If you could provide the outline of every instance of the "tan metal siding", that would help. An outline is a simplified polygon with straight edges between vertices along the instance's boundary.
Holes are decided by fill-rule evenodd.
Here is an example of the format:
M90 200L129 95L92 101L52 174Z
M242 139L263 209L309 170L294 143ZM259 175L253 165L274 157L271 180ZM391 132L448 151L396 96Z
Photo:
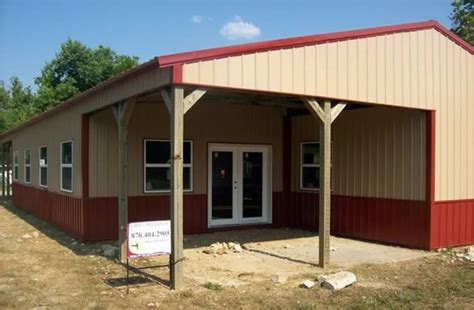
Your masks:
M474 156L474 128L472 121L474 114L474 95L472 90L474 83L473 57L458 46L448 40L436 38L432 43L436 52L435 57L439 54L439 59L433 58L434 67L433 90L436 105L436 176L435 181L436 200L444 200L467 199L474 197L474 166L471 161Z
M435 30L423 30L350 40L269 51L196 62L183 65L183 82L190 83L256 90L299 94L311 96L325 96L350 100L416 108L435 108L435 102L427 100L428 93L432 93L434 89L428 72L433 72L433 40L440 41L452 48L456 47L461 53L473 56Z
M183 65L183 78L185 83L216 85L226 87L298 94L312 96L330 97L377 104L423 109L436 110L436 165L435 182L436 200L469 199L474 197L474 165L471 160L474 156L474 127L470 119L474 118L474 99L473 88L474 82L473 55L434 29L389 34L373 37L283 49L242 56L236 56L187 64ZM255 81L242 72L252 72L253 62L242 62L243 58L254 59L251 55L255 55ZM211 64L215 70L206 73L206 80L200 79L201 74L199 70ZM212 74L221 71L226 71L225 77Z
M425 124L425 113L418 111L379 107L344 111L334 123L333 128L333 186L334 194L350 196L415 200L425 200L426 143ZM319 124L310 116L293 117L292 150L293 161L292 172L292 189L298 191L300 182L300 142L319 140Z
M463 142L466 146L466 156L467 160L466 167L467 180L466 185L466 190L467 196L474 197L474 126L473 118L474 114L474 61L472 57L468 55L465 55L466 60L465 61L467 65L466 67L466 74L464 88L463 88L466 93L465 104L465 111L466 133L462 135L464 136Z
M193 141L193 193L203 194L207 192L207 157L208 143L214 142L252 144L272 144L273 152L273 191L282 191L282 131L283 109L260 107L255 106L206 102L205 96L185 115L185 123L184 138ZM91 125L90 130L90 197L116 196L116 178L117 156L115 151L117 147L117 135L115 121L110 109L94 114L90 120ZM129 127L129 196L143 195L143 147L144 139L169 139L169 114L163 103L139 103L134 110Z
M14 151L18 151L19 155L19 178L17 182L28 186L39 187L39 146L48 146L48 190L54 192L60 192L60 143L64 141L73 140L73 195L80 196L82 192L81 175L80 146L81 140L81 115L73 109L69 109L48 119L32 125L20 131L15 133L10 137L12 141ZM24 150L28 148L31 149L31 184L24 183Z

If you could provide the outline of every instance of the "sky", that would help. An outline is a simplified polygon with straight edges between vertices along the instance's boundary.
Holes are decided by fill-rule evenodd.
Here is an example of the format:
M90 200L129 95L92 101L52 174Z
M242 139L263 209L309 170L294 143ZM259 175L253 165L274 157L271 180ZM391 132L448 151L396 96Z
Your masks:
M429 20L433 19L450 28L451 0L284 0L193 0L0 0L0 81L8 81L11 76L18 76L25 85L30 85L35 91L34 78L40 75L41 69L57 53L62 42L69 38L80 41L90 47L101 45L110 47L118 53L137 56L142 63L156 56L192 50L249 42L386 25Z

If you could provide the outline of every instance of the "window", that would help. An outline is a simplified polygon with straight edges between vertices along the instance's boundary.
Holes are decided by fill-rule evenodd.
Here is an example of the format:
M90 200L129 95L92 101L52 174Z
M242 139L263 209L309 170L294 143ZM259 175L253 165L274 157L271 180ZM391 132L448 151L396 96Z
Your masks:
M48 185L48 150L46 146L43 146L39 148L39 185L43 187L47 187Z
M14 166L13 177L15 181L18 181L19 175L19 156L18 151L16 151L13 153L14 159L13 158Z
M62 191L71 192L73 191L73 144L71 140L67 142L61 142L60 156L61 160L60 165L60 175L61 189Z
M305 142L301 143L300 154L300 161L301 165L300 174L300 189L307 190L315 190L319 189L320 185L319 177L320 171L320 161L319 154L320 146L319 142Z
M24 179L25 183L31 183L31 154L30 149L25 149L24 154Z
M171 173L170 157L171 145L169 140L145 140L144 151L144 159L145 163L144 172L144 189L145 193L160 192L165 192L170 191ZM183 182L183 189L186 191L192 191L192 141L184 141Z
M300 149L301 153L300 188L305 189L310 190L319 189L319 172L320 168L319 153L319 142L311 142L307 143L301 143L301 147Z

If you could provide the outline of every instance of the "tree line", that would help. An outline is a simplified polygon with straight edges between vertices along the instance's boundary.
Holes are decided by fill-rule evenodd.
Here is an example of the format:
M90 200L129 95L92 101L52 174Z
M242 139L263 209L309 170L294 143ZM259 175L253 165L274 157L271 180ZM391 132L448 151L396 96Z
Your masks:
M60 103L65 101L121 72L134 67L139 63L137 57L118 54L108 47L100 46L96 48L90 48L77 41L69 39L60 46L60 50L53 59L45 64L35 82L38 91L33 92L30 86L25 86L18 77L10 78L8 85L0 80L0 132L4 132L14 127L28 119L55 106Z

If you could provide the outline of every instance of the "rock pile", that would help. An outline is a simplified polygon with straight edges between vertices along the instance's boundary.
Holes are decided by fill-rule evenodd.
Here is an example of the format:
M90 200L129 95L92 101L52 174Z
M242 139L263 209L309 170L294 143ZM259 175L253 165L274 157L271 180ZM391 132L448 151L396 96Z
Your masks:
M207 248L202 251L206 254L217 255L221 255L230 253L234 252L235 253L239 253L243 251L243 250L240 244L232 242L227 243L225 242L219 243L221 242L217 242L217 243L212 244Z

